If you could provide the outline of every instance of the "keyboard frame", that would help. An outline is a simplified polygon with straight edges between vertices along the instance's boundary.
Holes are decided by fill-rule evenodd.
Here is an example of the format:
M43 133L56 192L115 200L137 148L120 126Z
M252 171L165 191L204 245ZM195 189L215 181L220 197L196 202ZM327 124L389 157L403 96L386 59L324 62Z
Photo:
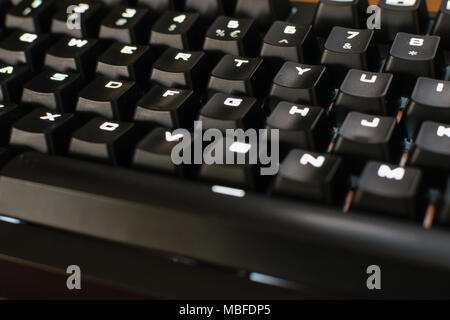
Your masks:
M200 263L217 267L265 274L298 283L316 292L342 297L413 298L450 298L450 232L438 226L426 230L416 221L354 211L346 213L330 207L249 193L240 198L213 193L210 184L172 179L166 176L136 172L128 169L104 167L75 160L58 164L54 162L45 165L52 167L53 173L50 184L36 173L40 171L39 160L29 166L26 159L22 164L16 162L12 167L23 176L35 175L32 183L8 177L9 164L5 167L0 184L9 183L3 187L4 208L20 199L20 205L5 214L32 223L38 222L49 227L31 227L43 232L56 233L51 228L61 229L57 233L79 234L107 241L109 249L94 253L85 245L77 243L84 238L76 238L77 253L89 267L86 275L108 282L114 282L107 270L112 268L122 276L118 284L125 285L132 279L134 288L145 289L148 270L125 255L123 259L113 252L115 247L138 248L195 259ZM73 264L80 264L79 260L67 260L66 256L54 253L55 246L67 251L63 240L39 246L41 241L38 237L28 240L28 234L18 240L14 232L0 232L5 241L0 241L0 251L10 257L24 257L28 262L49 265L67 266ZM366 288L367 267L374 264L382 268L382 290L371 291ZM119 195L113 187L102 190L88 182L97 179L108 172L108 183L121 186L128 191ZM91 179L78 180L76 190L57 187L80 174L77 170L89 171ZM35 204L35 198L50 192L52 201L34 208L32 217L27 210ZM88 193L76 191L86 189L101 197L101 204ZM218 286L208 295L215 296L224 292ZM106 218L108 222L99 227L89 227ZM34 153L27 155L34 159L47 156ZM45 185L37 195L33 185ZM78 198L72 207L63 205ZM24 230L28 225L11 225ZM117 228L116 225L126 225L128 229ZM86 208L98 208L87 213ZM94 268L94 274L89 273L90 268ZM136 281L137 275L144 282ZM19 197L16 190L22 190ZM149 256L144 254L142 260Z

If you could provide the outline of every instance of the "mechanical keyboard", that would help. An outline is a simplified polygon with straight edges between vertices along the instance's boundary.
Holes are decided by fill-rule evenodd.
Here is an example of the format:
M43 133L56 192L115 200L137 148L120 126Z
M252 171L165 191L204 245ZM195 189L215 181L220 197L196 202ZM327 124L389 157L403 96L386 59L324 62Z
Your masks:
M450 298L450 1L442 0L438 13L429 11L424 0L381 0L376 7L363 0L322 0L318 3L301 3L284 0L63 0L0 0L0 262L0 296L73 297L61 281L38 282L42 290L33 293L26 288L26 268L63 277L69 265L78 265L87 278L88 288L107 287L106 291L91 290L102 297L120 296L178 298ZM374 265L381 273L381 288L371 288L367 280Z

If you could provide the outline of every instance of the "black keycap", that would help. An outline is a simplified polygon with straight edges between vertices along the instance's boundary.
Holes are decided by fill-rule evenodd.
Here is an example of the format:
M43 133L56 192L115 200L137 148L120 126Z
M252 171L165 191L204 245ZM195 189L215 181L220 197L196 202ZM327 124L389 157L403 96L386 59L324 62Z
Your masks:
M335 201L337 193L337 187L343 183L341 170L342 162L340 157L311 152L299 149L293 149L281 163L279 172L275 179L273 187L273 194L283 195L331 203Z
M421 77L418 78L413 92L411 96L411 101L406 112L406 126L409 137L413 137L419 128L422 122L428 120L433 121L450 123L450 81L444 81Z
M425 167L440 169L440 174L442 174L442 169L450 170L450 124L448 124L426 121L422 125L418 135L414 142L414 148L411 154L410 159L411 165Z
M200 51L182 51L172 48L168 48L155 62L151 73L150 80L168 87L180 87L198 90L202 89L205 85L207 75L209 71L208 63L204 53Z
M229 55L225 55L216 66L211 73L208 85L209 93L210 98L215 92L223 92L228 94L250 96L258 97L264 94L265 82L263 65L263 60L259 58L247 58Z
M279 135L279 140L281 145L287 148L298 148L316 151L327 142L330 137L329 129L326 124L325 113L325 109L321 107L315 106L293 104L284 101L279 103L267 119L266 124L266 129L276 129L280 130Z
M231 13L234 9L233 4L234 0L186 0L185 10L191 12L197 12L201 14L202 20L210 23L213 22L216 17L224 14L225 11Z
M335 115L338 124L342 123L349 111L359 111L365 113L383 115L393 114L394 110L389 110L389 101L393 93L392 86L393 75L388 73L373 73L361 70L351 69L348 72L342 84L334 105L333 111Z
M268 29L274 20L285 20L288 16L291 10L291 3L287 0L237 0L236 8L235 12L235 16L240 17L247 17L255 19L261 29Z
M78 0L66 0L65 5L59 8L53 17L51 23L51 32L64 34L78 38L94 38L98 36L101 19L103 15L104 9L103 3L99 1L85 0L82 1Z
M413 168L402 168L380 162L370 161L365 167L359 179L358 185L353 202L354 207L360 209L401 216L415 216L417 209L417 202L422 174L420 170Z
M390 162L396 156L395 151L399 149L400 145L400 141L397 130L397 124L395 118L391 117L374 116L357 112L350 112L347 116L339 131L339 134L334 149L335 153L344 155L351 158L354 157L371 159Z
M99 37L105 39L110 39L120 41L125 43L142 44L148 43L151 20L149 10L145 8L134 8L123 6L119 6L112 10L102 21L99 33Z
M254 25L254 21L251 19L246 19L244 18L238 19L230 17L219 16L210 27L207 32L203 47L203 51L211 52L215 56L220 58L224 54L228 54L238 56L256 56L258 52L260 44L260 37Z
M392 41L398 32L406 32L416 34L423 33L428 17L425 0L381 0L378 5L380 8L381 28L378 30L376 35L378 39L385 41Z
M326 106L330 98L329 81L326 72L326 67L321 65L313 65L299 64L292 62L286 62L280 70L274 79L270 93L271 99L279 101L289 101L295 103Z
M96 61L101 51L101 46L97 39L80 39L67 36L62 36L59 41L49 48L45 56L44 64L47 66L59 71L65 72L69 72L69 71L81 73L85 77L90 77L95 70Z
M115 42L102 54L98 60L96 72L107 76L108 77L116 79L130 79L139 82L143 82L147 80L150 72L152 61L152 57L150 49L148 46L138 45L130 45L118 42Z
M7 12L5 18L5 24L7 28L17 28L29 32L40 33L47 32L49 29L51 20L51 16L54 10L53 0L23 0L16 6L11 7Z
M241 128L245 129L258 126L262 117L262 110L259 106L256 99L251 97L246 97L232 96L222 93L217 93L201 108L198 121L202 121L203 129L215 128L224 131L227 129L236 129Z
M192 13L173 11L167 11L158 19L151 29L150 38L150 44L154 46L170 47L182 50L196 50L201 48L201 40L200 15L197 13Z
M41 66L44 58L45 52L51 41L51 37L44 35L38 35L34 33L30 33L19 31L15 31L0 42L0 60L11 64L24 63L28 64L33 72L37 71Z
M70 138L70 136L75 128L76 123L74 114L63 114L55 113L46 109L40 108L28 114L14 123L12 130L10 143L13 145L30 148L41 152L53 154L62 154L66 152Z
M321 0L317 8L314 24L314 33L323 37L327 37L334 26L339 26L347 28L365 28L365 23L361 17L365 17L366 11L368 4L367 0L349 0L345 1L333 0Z
M403 85L404 89L410 89L411 83L415 78L420 76L436 78L435 60L440 40L439 36L426 36L403 33L398 33L390 50L390 54L385 66L385 72L389 72L396 75L395 82L405 82Z
M295 3L293 7L297 7L291 12L291 14L287 20L288 21L294 23L296 23L302 25L313 25L315 16L317 9L317 3L306 3L303 2L299 3Z
M155 84L138 102L133 121L139 124L143 124L147 126L149 124L155 124L169 128L193 127L194 113L195 108L198 108L199 101L197 97L191 89L184 89L163 87Z
M98 77L80 91L76 109L77 112L83 112L91 114L96 114L109 119L115 119L119 121L123 121L130 120L134 112L136 105L136 103L140 97L140 91L135 82L124 80L111 80L110 78Z
M450 0L443 0L440 8L440 12L434 26L432 34L436 35L441 37L441 47L446 47L444 48L450 49Z
M282 65L284 61L291 61L299 63L303 63L307 60L313 60L313 55L317 53L316 47L311 35L311 26L299 25L281 21L275 21L264 37L263 43L260 54L262 58L267 59L270 63L275 65L273 69L279 69Z
M0 63L0 100L9 103L15 103L19 102L22 92L23 84L31 77L31 73L30 69L27 65L19 64L15 65L11 65L1 62Z
M227 185L228 186L249 189L254 189L259 186L258 181L259 168L258 159L257 145L237 139L223 138L221 137L216 140L204 148L204 159L217 160L210 164L206 161L202 164L199 170L199 179ZM233 164L225 161L230 159L234 159ZM224 150L221 154L216 150Z
M341 81L345 75L345 71L351 68L365 70L378 70L378 61L377 50L372 39L374 32L373 30L361 29L351 29L340 27L334 27L331 32L325 44L325 48L321 58L321 64L325 65L338 74L335 75L336 81Z
M76 73L61 73L50 69L46 69L25 84L22 95L22 103L27 104L38 105L46 107L52 110L56 110L60 112L73 112L75 105L78 91L82 85L82 81L80 75Z
M176 134L166 128L158 127L154 129L139 142L136 148L133 158L132 165L134 168L152 171L162 172L172 174L183 175L183 170L185 166L181 164L176 166L172 160L172 149L179 144L183 138L183 134Z
M445 191L443 198L443 204L439 218L441 222L448 223L450 222L450 177L449 177L446 190Z
M23 111L18 105L14 104L0 104L0 144L5 145L9 143L12 125L17 120L23 115Z
M150 8L151 12L155 13L156 14L161 14L165 11L175 9L180 6L178 5L180 1L178 0L138 0L138 5L143 5Z
M85 125L73 133L70 142L69 151L70 155L77 157L100 161L114 165L127 165L131 159L131 155L134 145L136 137L134 131L133 124L125 122L111 122L102 118L94 118Z

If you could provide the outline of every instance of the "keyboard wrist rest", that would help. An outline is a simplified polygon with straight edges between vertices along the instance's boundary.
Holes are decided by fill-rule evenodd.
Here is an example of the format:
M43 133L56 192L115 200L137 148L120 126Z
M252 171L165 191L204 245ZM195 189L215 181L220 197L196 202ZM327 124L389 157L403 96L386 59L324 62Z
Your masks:
M169 177L143 173L65 158L53 157L34 152L27 152L10 161L0 173L0 213L36 224L69 231L129 245L168 252L215 264L273 275L285 279L306 283L320 283L348 290L359 290L363 294L368 294L363 281L366 267L373 263L404 270L404 279L397 274L394 280L403 283L403 287L396 289L399 283L392 284L392 294L397 290L408 291L411 286L417 291L429 285L434 287L434 293L444 292L450 282L450 235L437 228L430 232L411 222L391 220L354 212L345 214L331 208L279 199L266 198L250 192L242 198L226 196L212 192L210 185L185 181L174 180ZM426 270L424 278L412 283L409 273L418 270ZM337 277L331 270L343 272L343 277Z

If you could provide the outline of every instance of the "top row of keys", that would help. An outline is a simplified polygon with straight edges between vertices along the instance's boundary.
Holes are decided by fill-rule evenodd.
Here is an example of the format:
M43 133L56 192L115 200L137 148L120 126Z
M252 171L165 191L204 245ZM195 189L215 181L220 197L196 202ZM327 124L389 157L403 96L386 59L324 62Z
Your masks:
M22 0L18 5L8 8L9 1L0 1L0 17L5 15L5 25L9 28L19 28L25 31L39 33L47 32L67 34L79 38L95 38L100 34L101 39L114 35L117 41L146 44L151 24L162 36L183 34L183 29L189 29L194 38L202 38L206 25L211 25L220 16L231 16L236 19L247 18L254 20L255 30L266 31L275 20L285 20L289 17L291 3L287 0L186 0L186 5L181 5L181 1L163 0L105 1L120 5L109 8L101 1L86 0L82 2L78 0L57 1L53 0ZM377 42L392 41L398 32L417 34L426 34L429 18L425 0L381 0L377 8L369 6L368 0L320 0L315 15L313 32L316 36L327 37L334 26L361 29L376 29L375 38ZM442 0L441 8L431 34L441 36L444 42L450 42L450 0ZM310 24L310 22L298 21L293 17L297 24ZM237 36L237 30L232 30L234 36ZM213 31L223 31L222 27ZM194 25L201 27L194 29Z
M74 0L57 1L53 0L24 0L12 7L4 6L5 22L6 27L17 28L32 32L63 32L78 37L94 37L98 32L99 22L112 24L119 28L134 22L142 14L155 21L164 11L173 10L182 10L188 12L196 12L200 14L203 21L210 23L218 16L226 14L238 17L255 19L259 29L267 29L274 20L285 20L291 11L290 0L187 0L185 5L181 6L178 0L153 0L127 1L114 1L114 4L121 4L121 10L114 10L107 13L107 9L104 3L100 1L86 0L82 1Z

